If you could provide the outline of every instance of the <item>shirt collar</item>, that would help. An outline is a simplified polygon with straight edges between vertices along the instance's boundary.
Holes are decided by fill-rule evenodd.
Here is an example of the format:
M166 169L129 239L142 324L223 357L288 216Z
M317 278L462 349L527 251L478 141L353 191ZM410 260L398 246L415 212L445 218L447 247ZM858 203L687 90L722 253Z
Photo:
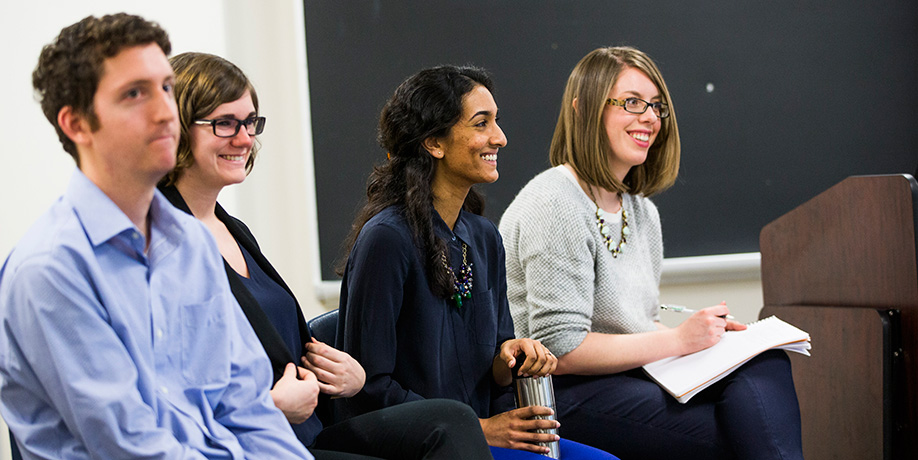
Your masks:
M453 229L451 231L438 212L434 208L433 213L434 217L434 230L436 235L449 241L455 237L467 244L470 242L470 230L466 218L466 212L461 209Z
M127 232L131 234L142 235L140 231L111 199L95 184L84 175L80 170L76 169L72 176L65 195L76 213L92 245L97 247L118 235ZM166 237L174 241L179 240L182 235L181 227L176 217L176 212L181 212L172 206L159 190L156 190L150 207L151 227L155 233L161 233ZM143 253L141 241L138 252Z
M155 235L160 232L169 241L171 245L177 245L180 240L184 237L184 232L180 220L182 218L189 218L194 219L192 216L177 208L163 195L159 189L155 189L154 195L150 210L152 221L151 226ZM154 244L159 244L154 239Z
M72 176L65 195L76 213L92 245L97 246L104 243L120 233L127 231L138 231L131 221L111 199L95 184L84 175L80 170L76 169Z

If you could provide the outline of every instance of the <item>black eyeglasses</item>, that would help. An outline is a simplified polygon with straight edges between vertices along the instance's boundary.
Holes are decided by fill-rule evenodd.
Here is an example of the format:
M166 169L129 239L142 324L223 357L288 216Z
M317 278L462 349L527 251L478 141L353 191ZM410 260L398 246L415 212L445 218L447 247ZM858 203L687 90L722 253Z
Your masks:
M260 134L264 131L266 117L251 117L244 120L240 120L232 118L216 119L212 120L206 119L197 120L193 123L200 125L211 125L215 136L223 138L230 138L237 135L241 126L245 126L246 131L248 135L253 136Z
M642 114L646 111L648 107L651 107L656 116L661 119L668 117L670 113L668 105L661 102L648 102L638 98L631 97L623 100L611 99L613 98L607 99L606 104L620 106L627 112L637 114Z

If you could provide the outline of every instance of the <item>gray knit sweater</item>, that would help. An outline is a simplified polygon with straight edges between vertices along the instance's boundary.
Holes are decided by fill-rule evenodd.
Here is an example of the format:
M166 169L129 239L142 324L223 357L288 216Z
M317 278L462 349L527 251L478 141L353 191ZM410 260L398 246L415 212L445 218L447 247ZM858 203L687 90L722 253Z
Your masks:
M589 331L616 334L652 331L659 317L658 306L660 272L663 252L659 212L650 200L641 196L623 195L623 206L628 213L629 235L623 252L615 259L603 242L596 221L594 203L575 182L569 172L559 166L541 173L530 181L518 194L502 216L499 228L505 248L509 304L517 336L538 339L559 357L578 347ZM608 222L614 244L619 241L621 222Z

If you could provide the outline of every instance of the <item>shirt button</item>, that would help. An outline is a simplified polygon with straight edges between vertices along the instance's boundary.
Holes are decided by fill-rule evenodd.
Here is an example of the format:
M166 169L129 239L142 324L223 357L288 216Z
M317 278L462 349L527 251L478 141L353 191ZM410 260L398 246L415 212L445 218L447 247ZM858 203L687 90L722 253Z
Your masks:
M169 391L167 387L163 386L160 387L160 392L165 395L168 395Z
M457 237L456 239L456 236L452 236L451 240L454 241L456 241Z
M135 240L140 238L140 234L137 232L133 232L132 237Z
M162 339L162 338L164 334L163 330L160 328L159 327L156 331L157 340L158 339Z

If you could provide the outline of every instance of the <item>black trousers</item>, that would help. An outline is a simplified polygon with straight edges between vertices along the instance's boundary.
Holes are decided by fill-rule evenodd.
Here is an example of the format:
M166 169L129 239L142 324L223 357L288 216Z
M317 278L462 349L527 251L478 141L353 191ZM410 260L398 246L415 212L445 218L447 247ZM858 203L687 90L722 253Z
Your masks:
M468 405L453 400L431 399L400 404L354 417L323 429L310 450L317 460L335 460L376 458L398 460L427 459L492 459L477 416Z

